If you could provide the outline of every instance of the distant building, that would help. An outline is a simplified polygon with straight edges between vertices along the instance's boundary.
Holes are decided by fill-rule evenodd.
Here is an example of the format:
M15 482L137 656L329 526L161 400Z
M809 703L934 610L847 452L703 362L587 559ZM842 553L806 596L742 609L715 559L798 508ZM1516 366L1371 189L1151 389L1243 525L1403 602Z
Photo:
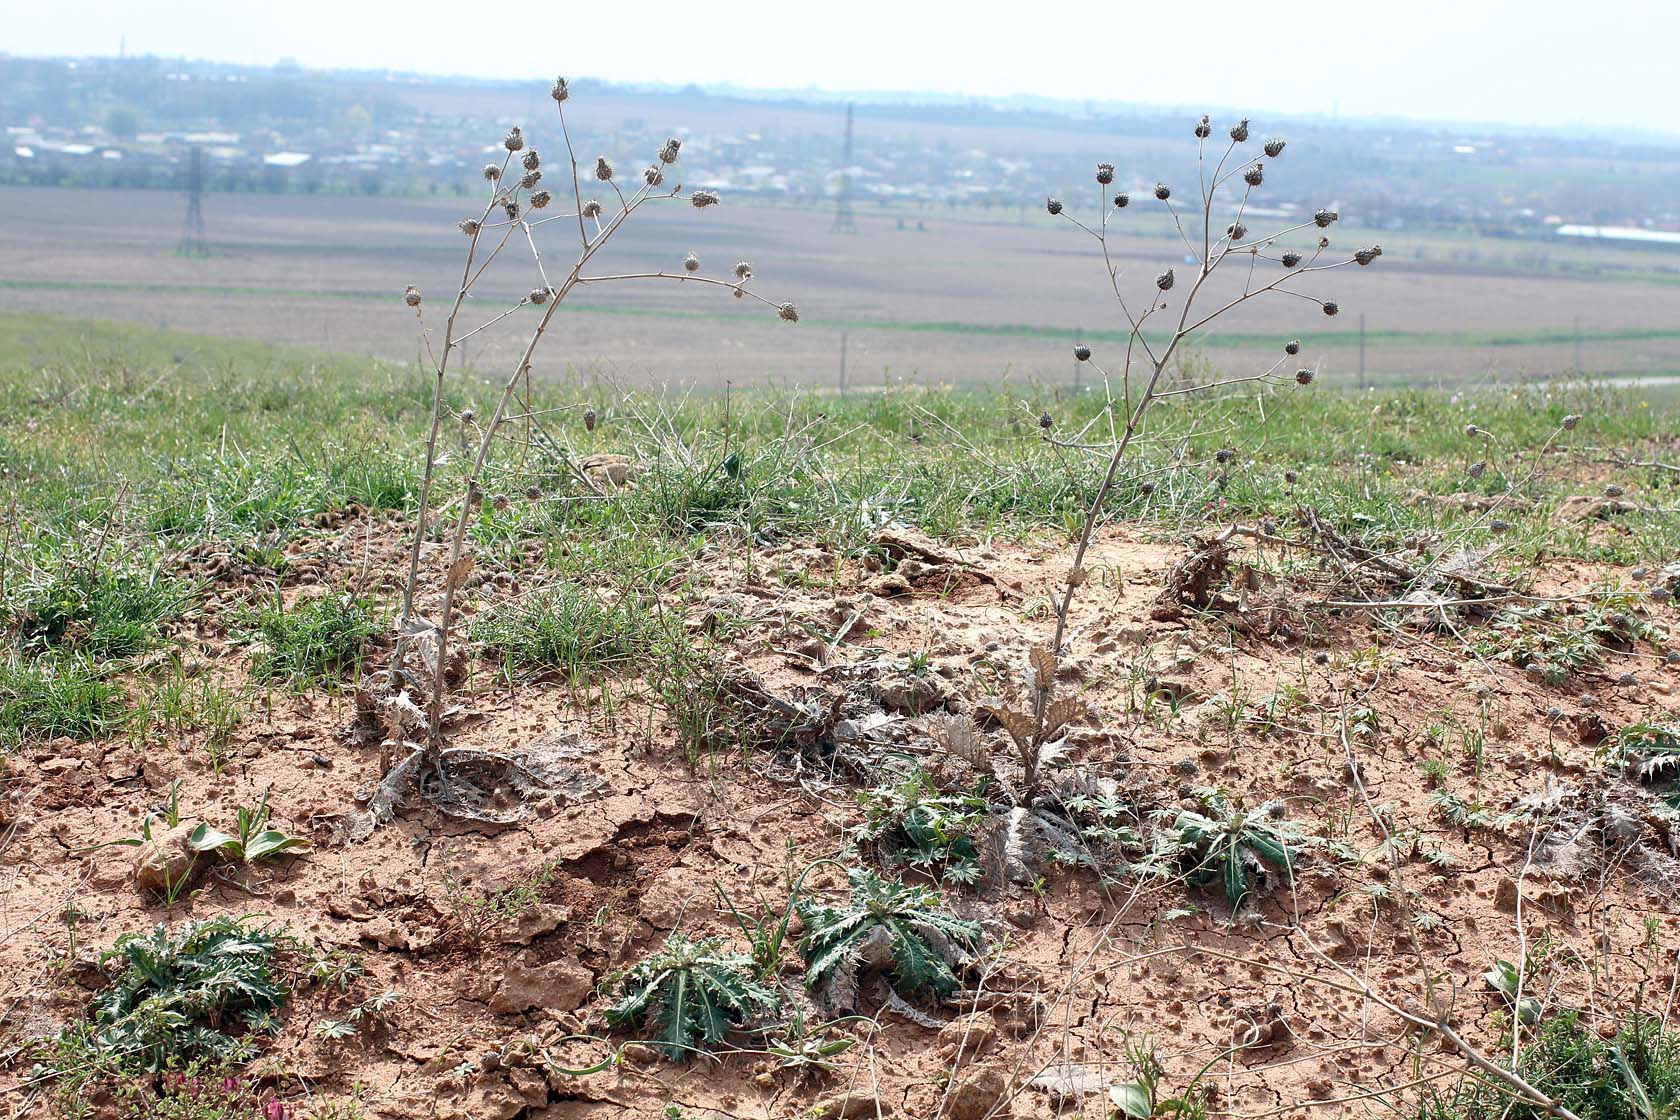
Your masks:
M1680 232L1653 230L1629 226L1600 226L1573 224L1566 224L1556 227L1557 236L1676 247L1680 247Z

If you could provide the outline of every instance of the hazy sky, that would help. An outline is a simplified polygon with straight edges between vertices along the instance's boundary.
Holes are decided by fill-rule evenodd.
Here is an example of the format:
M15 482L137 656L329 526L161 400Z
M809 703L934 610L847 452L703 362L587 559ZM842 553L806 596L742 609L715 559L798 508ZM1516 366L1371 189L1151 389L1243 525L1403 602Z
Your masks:
M19 54L115 54L122 35L130 52L263 64L289 57L307 66L389 68L424 72L521 77L560 73L627 81L729 83L752 87L927 91L995 96L1020 93L1181 106L1226 106L1255 112L1314 113L1643 129L1680 134L1672 88L1680 15L1678 0L1455 0L1270 2L1218 0L1042 0L1038 2L877 0L816 4L795 0L595 0L500 4L429 0L264 0L76 0L70 5L0 0L0 49Z

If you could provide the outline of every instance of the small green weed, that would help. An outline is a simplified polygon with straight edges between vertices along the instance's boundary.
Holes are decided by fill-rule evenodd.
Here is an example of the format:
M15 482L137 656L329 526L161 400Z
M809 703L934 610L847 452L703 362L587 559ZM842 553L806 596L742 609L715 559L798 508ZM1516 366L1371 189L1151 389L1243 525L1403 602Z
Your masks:
M609 981L621 997L605 1011L608 1023L618 1028L645 1022L659 1031L654 1042L672 1061L683 1061L720 1043L728 1034L781 1007L779 995L755 980L751 957L729 950L721 938L692 939L674 932L660 949Z
M103 966L116 961L122 967L111 988L94 996L90 1016L98 1046L130 1069L154 1071L195 1060L242 1061L254 1054L248 1035L273 1032L278 1026L277 1015L290 997L290 986L278 972L278 958L291 951L290 937L241 917L223 916L189 923L173 934L162 924L149 933L124 934L100 959Z
M915 766L898 781L886 783L858 794L865 820L853 830L857 840L879 844L891 857L902 857L910 866L939 876L944 882L971 885L979 880L983 871L975 840L991 813L984 797L969 794L940 792L925 772Z
M337 1040L354 1036L364 1030L384 1024L388 1021L390 1010L404 998L401 992L386 990L378 993L348 1008L340 1018L322 1020L316 1024L313 1032L317 1037L328 1040Z
M1498 959L1484 977L1490 988L1501 995L1516 1012L1522 1024L1531 1025L1539 1020L1542 1004L1531 996L1521 994L1521 975L1515 964L1503 959Z
M1437 789L1430 792L1430 800L1435 812L1449 825L1468 831L1475 829L1496 827L1498 817L1474 798L1467 800L1451 790Z
M1235 910L1250 893L1252 877L1272 869L1283 872L1286 882L1292 883L1294 867L1312 844L1301 824L1283 818L1283 803L1269 800L1251 811L1216 790L1204 789L1198 792L1206 812L1179 811L1170 829L1170 848L1185 866L1192 885L1220 884L1226 900Z
M456 878L445 876L445 890L448 906L463 940L470 946L481 946L490 934L504 924L516 921L541 901L543 890L554 878L557 865L546 862L521 883L502 889L476 893L468 891Z
M958 986L954 967L964 964L982 944L983 934L979 923L959 919L943 909L941 896L931 889L883 880L861 868L847 871L852 896L838 907L801 900L796 909L807 931L799 946L807 964L806 983L813 988L824 986L834 1006L855 1006L859 970L866 965L890 965L895 988L907 994L926 988L944 996Z
M212 828L206 823L200 823L188 836L188 844L194 851L214 853L247 866L281 854L306 848L307 842L299 838L291 837L268 825L270 810L268 806L269 787L264 787L256 805L238 808L234 832L228 833Z
M1680 723L1643 721L1624 726L1615 737L1611 758L1638 781L1652 784L1680 780ZM1663 795L1670 804L1680 809L1680 783Z

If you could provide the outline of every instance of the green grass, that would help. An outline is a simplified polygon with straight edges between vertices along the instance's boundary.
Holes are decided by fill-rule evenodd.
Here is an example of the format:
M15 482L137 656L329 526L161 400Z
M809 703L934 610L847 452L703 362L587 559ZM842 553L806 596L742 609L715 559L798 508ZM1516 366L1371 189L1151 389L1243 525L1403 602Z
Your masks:
M358 664L365 641L382 630L366 604L347 594L333 593L288 609L279 602L256 613L242 636L256 645L251 661L252 677L264 683L282 683L298 689L340 679Z
M162 623L178 614L190 595L187 588L156 573L110 567L92 569L69 562L42 579L15 592L11 609L20 648L31 651L62 649L98 658L122 657L150 648L160 640Z
M1064 547L1101 481L1104 456L1047 442L1039 416L1061 440L1099 444L1109 427L1099 393L1051 385L1004 384L991 388L884 387L843 396L771 389L676 394L567 383L537 385L531 406L549 412L528 443L519 424L490 462L494 490L470 526L480 572L508 573L531 592L480 615L473 634L508 670L622 670L669 651L652 632L677 633L694 578L719 554L756 563L763 546L807 541L856 558L883 524L904 524L962 543L1008 538ZM316 515L353 504L412 513L429 404L428 378L415 368L115 325L5 314L0 328L0 501L11 512L0 567L14 687L3 697L10 740L56 727L77 735L108 733L121 718L121 700L61 655L121 656L153 647L191 599L166 573L174 552L197 545L235 554L279 580L297 551L310 552ZM1680 532L1673 472L1603 465L1612 456L1674 460L1675 401L1601 386L1559 384L1438 391L1339 392L1316 387L1167 398L1153 413L1117 477L1107 514L1137 534L1167 538L1269 516L1287 527L1295 507L1311 507L1334 528L1383 547L1419 538L1489 549L1492 574L1522 579L1554 556L1625 565L1665 563ZM385 628L387 608L323 600L294 612L269 608L242 621L258 679L307 688L351 670L364 640ZM1552 516L1564 496L1595 493L1606 479L1618 482L1643 509L1615 516L1616 533ZM633 487L598 494L583 489L558 449L574 456L621 453L638 465ZM457 445L463 409L487 410L491 387L467 374L450 382L443 445ZM1524 504L1499 511L1507 532L1494 533L1489 517L1428 496L1512 491ZM440 467L442 501L460 493L460 455ZM182 700L164 694L144 719L160 727ZM649 619L656 597L679 616ZM600 418L589 430L578 419L587 404ZM1559 431L1566 414L1584 417L1572 431ZM1465 435L1472 422L1494 438Z
M213 767L218 770L235 731L243 719L243 711L238 698L227 686L205 672L189 673L178 656L173 656L160 669L143 674L138 684L136 696L126 722L128 736L137 749L160 736L182 736L196 732Z
M592 433L563 413L554 422L579 453L625 452L644 465L637 487L603 502L566 502L485 514L478 538L544 536L551 561L568 545L633 555L656 546L687 553L724 528L768 540L807 536L855 549L879 523L904 520L944 536L1068 532L1095 489L1099 457L1046 444L1034 420L1048 411L1058 434L1072 435L1102 409L1096 395L1034 385L952 391L930 388L855 393L844 398L773 391L664 397L561 385L540 389L537 408L591 403L603 419ZM25 544L67 540L112 511L109 495L125 484L124 528L166 542L261 540L269 548L299 535L310 515L352 503L402 510L413 508L427 385L415 369L370 362L320 362L305 354L106 326L94 328L86 359L52 355L50 320L33 320L34 344L0 344L0 401L13 419L0 429L0 463L14 480ZM1252 395L1174 398L1157 410L1115 494L1114 516L1147 523L1210 522L1309 501L1339 522L1404 532L1445 530L1470 518L1418 507L1410 493L1495 488L1503 472L1518 479L1567 411L1587 418L1555 446L1642 448L1671 427L1673 408L1607 389L1538 386L1462 393L1287 391L1269 397L1263 416ZM1625 519L1634 534L1611 550L1550 525L1564 552L1592 558L1653 557L1673 518L1653 515ZM538 448L517 468L563 492L572 483ZM484 404L486 387L465 378L451 386L452 410ZM1210 470L1212 453L1227 445L1240 452L1236 470ZM1472 420L1498 436L1497 448L1464 438L1463 425ZM80 324L62 323L62 353L73 353ZM1484 456L1496 467L1476 483L1465 472ZM1660 482L1629 470L1630 484Z
M658 632L651 609L629 594L608 600L586 587L564 583L537 592L477 620L471 629L472 638L502 658L509 669L555 669L571 678L590 670L625 666L647 651Z
M115 730L124 718L127 710L121 687L102 676L87 660L77 657L58 657L27 660L14 653L0 660L0 746L11 748L23 742L65 736L81 739L98 738Z
M1522 1052L1516 1071L1533 1086L1584 1120L1659 1120L1680 1112L1680 1039L1654 1017L1636 1014L1620 1026L1608 1041L1582 1023L1576 1011L1558 1013L1545 1021L1534 1040ZM1467 1079L1454 1093L1428 1093L1416 1112L1416 1120L1540 1120L1550 1114L1484 1081Z

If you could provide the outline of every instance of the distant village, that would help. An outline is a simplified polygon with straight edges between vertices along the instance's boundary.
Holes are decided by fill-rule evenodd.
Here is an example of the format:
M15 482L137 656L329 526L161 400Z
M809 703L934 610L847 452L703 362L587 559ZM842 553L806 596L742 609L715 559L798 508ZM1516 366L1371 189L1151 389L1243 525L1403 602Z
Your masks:
M479 190L478 169L496 154L500 129L530 100L527 86L376 74L307 72L295 67L254 68L156 59L24 59L0 55L0 184L184 190L196 158L204 190L360 194L453 194ZM943 210L975 210L1025 218L1053 194L1085 199L1095 154L1115 160L1122 185L1150 188L1143 164L1181 157L1185 115L1152 108L1110 113L863 101L848 141L843 103L797 101L805 127L755 128L773 101L715 94L613 90L611 114L579 112L576 139L587 151L652 152L666 136L652 121L661 99L700 96L740 128L684 135L683 170L688 185L805 206L831 206L844 193L860 208L882 207L908 221ZM1361 225L1381 229L1473 225L1481 236L1608 241L1680 251L1680 197L1671 188L1680 169L1680 141L1542 136L1515 130L1468 134L1442 128L1318 120L1288 123L1296 138L1290 170L1266 205L1279 218L1333 202ZM1341 195L1327 199L1312 192L1333 181Z

